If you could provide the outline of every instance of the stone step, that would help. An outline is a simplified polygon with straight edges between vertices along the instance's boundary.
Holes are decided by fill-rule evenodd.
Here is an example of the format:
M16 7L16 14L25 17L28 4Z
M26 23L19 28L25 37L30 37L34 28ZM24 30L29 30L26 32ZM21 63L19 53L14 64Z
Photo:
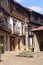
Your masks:
M23 52L19 53L19 56L26 57L33 57L33 53L28 51L21 51Z

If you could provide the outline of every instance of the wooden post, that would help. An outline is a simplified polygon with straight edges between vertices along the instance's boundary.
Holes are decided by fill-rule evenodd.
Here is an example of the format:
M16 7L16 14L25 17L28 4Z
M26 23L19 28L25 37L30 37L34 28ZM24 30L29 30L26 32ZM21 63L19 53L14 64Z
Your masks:
M0 49L0 63L1 61L1 47Z

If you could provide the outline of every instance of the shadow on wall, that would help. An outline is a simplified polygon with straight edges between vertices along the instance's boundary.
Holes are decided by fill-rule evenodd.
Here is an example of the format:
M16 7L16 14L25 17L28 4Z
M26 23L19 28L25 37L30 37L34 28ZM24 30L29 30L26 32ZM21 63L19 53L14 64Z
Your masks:
M43 51L43 40L40 44L40 51Z

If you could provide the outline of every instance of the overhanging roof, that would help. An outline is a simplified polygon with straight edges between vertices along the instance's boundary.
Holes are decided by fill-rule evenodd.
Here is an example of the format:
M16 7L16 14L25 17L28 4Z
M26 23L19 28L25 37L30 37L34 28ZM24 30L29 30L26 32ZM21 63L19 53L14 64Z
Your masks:
M40 26L40 27L32 29L31 31L34 31L32 32L37 31L43 31L43 26Z

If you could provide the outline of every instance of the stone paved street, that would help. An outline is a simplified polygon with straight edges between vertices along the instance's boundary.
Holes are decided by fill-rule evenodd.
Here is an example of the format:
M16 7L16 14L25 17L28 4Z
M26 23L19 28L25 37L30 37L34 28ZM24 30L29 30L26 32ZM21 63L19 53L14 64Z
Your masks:
M43 52L39 53L39 55L33 58L20 57L16 56L17 54L17 52L7 52L3 54L2 57L2 62L1 60L0 65L43 65Z

